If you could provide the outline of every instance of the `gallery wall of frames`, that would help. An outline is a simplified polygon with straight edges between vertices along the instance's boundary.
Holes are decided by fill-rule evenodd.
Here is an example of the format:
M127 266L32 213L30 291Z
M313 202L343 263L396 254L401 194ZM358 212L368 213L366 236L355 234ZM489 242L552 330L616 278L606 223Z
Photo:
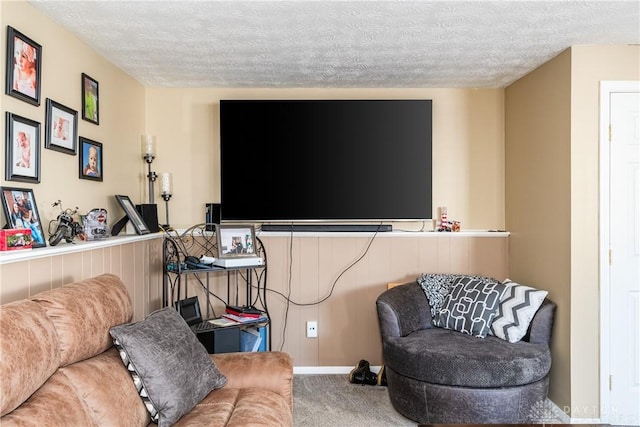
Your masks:
M78 179L102 180L103 170L103 148L101 143L78 135L78 110L46 97L46 110L44 128L44 148L54 150L73 156L79 155L78 166ZM42 60L43 48L39 43L11 26L7 26L6 73L6 94L36 106L41 104L42 85L41 80L42 70L45 65ZM40 145L41 123L6 111L6 163L5 180L35 183L40 182ZM78 103L82 113L82 119L97 126L99 125L99 81L82 72L78 80L81 90L82 96Z
M78 80L82 94L76 105L68 106L50 98L45 98L44 132L42 122L5 110L5 180L20 183L37 184L41 182L42 145L40 137L44 136L44 149L53 150L66 155L77 157L78 179L102 182L104 174L104 148L102 143L78 134L79 107L82 119L96 126L100 125L99 81L85 73L79 73ZM43 48L40 43L16 28L7 25L5 94L37 107L41 105L43 92L42 83L43 67L47 66L43 59ZM44 230L33 189L16 186L1 186L0 197L8 228L26 228L31 230L32 244L34 248L46 246Z

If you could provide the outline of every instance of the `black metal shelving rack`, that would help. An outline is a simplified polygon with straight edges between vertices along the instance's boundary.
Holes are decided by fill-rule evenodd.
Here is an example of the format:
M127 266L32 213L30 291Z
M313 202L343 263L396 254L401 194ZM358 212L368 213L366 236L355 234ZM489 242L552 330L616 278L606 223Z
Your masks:
M206 319L209 319L213 312L210 300L212 295L226 304L239 305L237 288L235 293L236 301L230 301L232 276L235 276L236 288L240 279L245 281L245 306L255 306L256 301L261 304L257 307L264 312L267 318L267 350L271 350L271 320L268 309L266 280L267 272L266 251L261 240L256 238L256 252L264 261L263 265L255 266L230 267L188 268L185 262L187 256L199 257L203 255L217 258L218 252L216 234L214 224L201 223L193 226L179 234L172 230L167 231L163 243L163 274L162 307L174 306L181 296L188 297L188 289L189 277L193 277L203 287L206 294ZM210 291L210 274L226 274L227 278L227 295L224 299ZM240 327L251 326L256 323L239 324ZM201 282L201 275L205 275L205 283ZM256 289L255 302L253 288Z

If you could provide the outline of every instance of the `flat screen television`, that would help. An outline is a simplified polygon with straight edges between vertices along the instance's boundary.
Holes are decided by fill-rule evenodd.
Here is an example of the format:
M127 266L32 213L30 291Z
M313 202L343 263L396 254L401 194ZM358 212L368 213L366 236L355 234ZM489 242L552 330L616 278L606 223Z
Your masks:
M432 100L403 99L399 100L221 100L220 106L221 194L221 221L226 222L290 223L323 222L421 221L432 218Z

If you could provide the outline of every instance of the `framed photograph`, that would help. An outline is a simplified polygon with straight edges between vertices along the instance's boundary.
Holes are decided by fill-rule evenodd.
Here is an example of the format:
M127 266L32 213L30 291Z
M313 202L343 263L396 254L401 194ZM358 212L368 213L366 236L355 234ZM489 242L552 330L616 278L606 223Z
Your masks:
M224 225L216 224L216 235L218 247L218 257L222 259L226 258L247 257L257 257L255 246L255 230L253 225Z
M137 210L135 206L132 202L128 196L120 195L115 195L115 197L125 212L128 218L131 222L136 230L137 234L146 234L150 233L150 230Z
M8 112L6 112L6 142L5 165L5 179L11 181L16 181L38 183L40 182L40 123L34 121Z
M99 85L97 81L86 74L82 72L82 119L90 122L99 125Z
M6 94L17 98L34 105L40 106L41 80L41 68L42 46L12 27L8 25L7 30L6 84Z
M31 230L33 248L42 247L46 247L46 242L33 191L31 189L7 187L0 187L0 198L2 202L8 228L14 229L21 228L26 228Z
M84 179L98 181L103 181L103 144L83 137L79 137L80 152L79 159L79 178Z
M51 149L72 155L77 155L77 141L78 137L77 130L78 126L77 117L77 111L73 110L48 98L46 100L46 112L45 123L46 127L45 134L45 148Z

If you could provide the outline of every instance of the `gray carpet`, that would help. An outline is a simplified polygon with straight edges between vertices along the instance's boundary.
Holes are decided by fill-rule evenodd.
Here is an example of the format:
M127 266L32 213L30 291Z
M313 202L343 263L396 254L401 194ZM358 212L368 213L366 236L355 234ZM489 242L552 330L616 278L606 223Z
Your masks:
M358 385L349 383L347 374L341 375L294 375L293 387L294 403L294 427L314 427L333 426L348 427L384 427L417 426L417 424L397 413L390 403L386 387L380 386Z
M348 380L348 374L340 375L294 375L293 385L294 405L293 415L295 427L392 427L417 426L417 423L402 416L391 405L386 387L350 384ZM561 424L562 422L545 402L533 408L534 414L540 423L553 424Z

